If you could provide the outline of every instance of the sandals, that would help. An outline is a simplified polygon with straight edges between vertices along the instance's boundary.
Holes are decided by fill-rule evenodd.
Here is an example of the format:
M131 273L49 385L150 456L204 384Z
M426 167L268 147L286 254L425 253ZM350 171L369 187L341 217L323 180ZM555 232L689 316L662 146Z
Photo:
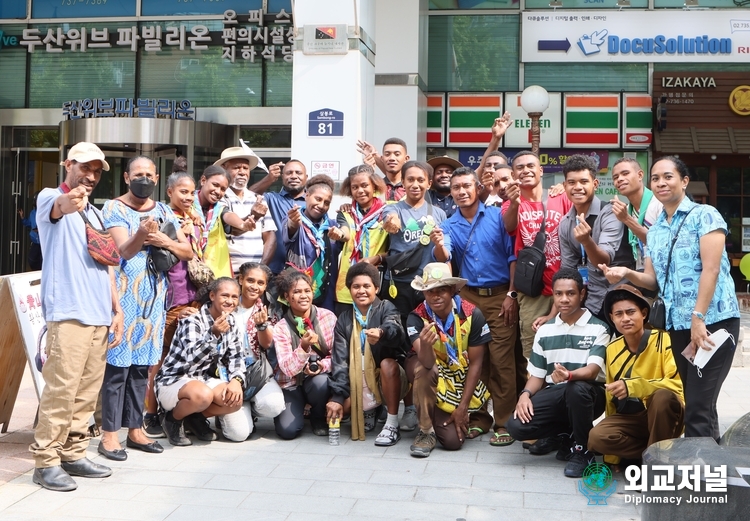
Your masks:
M398 426L397 428L386 424L380 433L376 438L375 442L375 446L392 446L396 444L401 438Z
M495 431L489 441L491 446L507 446L513 444L516 440L507 432L499 432Z
M473 439L487 433L482 428L478 427L474 426L476 427L470 427L468 430L466 438L469 439Z
M365 432L369 432L375 429L376 425L376 411L374 408L373 410L364 412L364 428Z

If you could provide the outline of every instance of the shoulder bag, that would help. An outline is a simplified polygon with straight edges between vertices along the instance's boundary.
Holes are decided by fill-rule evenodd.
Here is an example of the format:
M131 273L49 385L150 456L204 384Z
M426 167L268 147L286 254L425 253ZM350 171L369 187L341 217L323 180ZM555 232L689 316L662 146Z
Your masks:
M84 211L78 211L85 224L85 228L87 247L89 253L93 260L103 265L110 266L119 266L121 258L116 244L109 231L104 229L104 225L99 215L95 213L99 221L102 228L98 229L93 226Z
M547 236L546 231L546 201L543 201L543 217L541 226L533 242L532 246L524 247L520 250L517 256L514 280L515 288L520 292L530 297L537 297L542 294L544 287L543 274L546 267L546 260L545 249Z
M655 329L664 330L666 329L666 307L664 301L660 295L653 300L649 314L648 321ZM697 204L687 212L684 218L678 227L676 232L671 242L665 272L664 288L666 288L669 277L669 271L671 263L672 253L676 242L682 227L685 223L689 215L697 206Z
M424 248L429 247L429 241L426 245L419 243L414 247L399 253L389 254L384 260L387 270L391 271L394 275L406 275L417 271L421 265ZM428 205L427 212L428 216L433 216L433 205L426 201L424 203Z
M150 246L149 251L149 263L153 265L154 270L158 272L167 272L177 264L179 260L171 251L166 248ZM170 221L160 221L159 231L173 240L177 242L177 233L174 224Z

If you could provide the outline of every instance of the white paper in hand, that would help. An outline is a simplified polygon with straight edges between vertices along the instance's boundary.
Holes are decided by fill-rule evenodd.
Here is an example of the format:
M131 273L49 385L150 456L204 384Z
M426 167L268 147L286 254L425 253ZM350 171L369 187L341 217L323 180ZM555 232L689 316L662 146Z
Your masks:
M735 343L734 337L725 329L721 329L711 333L708 337L713 343L710 351L704 349L698 348L694 358L693 363L699 370L699 376L701 376L700 371L710 360L718 350L727 340L731 339L732 343Z

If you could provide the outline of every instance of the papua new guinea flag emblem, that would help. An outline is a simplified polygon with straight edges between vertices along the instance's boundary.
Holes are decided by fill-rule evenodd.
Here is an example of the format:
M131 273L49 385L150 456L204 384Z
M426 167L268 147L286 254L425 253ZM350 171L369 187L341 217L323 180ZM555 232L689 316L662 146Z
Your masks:
M317 27L315 33L315 39L317 40L336 39L336 27Z

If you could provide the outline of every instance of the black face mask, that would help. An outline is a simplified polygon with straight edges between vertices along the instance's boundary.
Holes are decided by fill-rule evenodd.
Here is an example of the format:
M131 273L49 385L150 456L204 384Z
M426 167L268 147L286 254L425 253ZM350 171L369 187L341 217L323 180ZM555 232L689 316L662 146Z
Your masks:
M140 199L147 199L153 194L155 187L155 182L145 177L138 177L130 180L129 188L131 193L136 197Z

